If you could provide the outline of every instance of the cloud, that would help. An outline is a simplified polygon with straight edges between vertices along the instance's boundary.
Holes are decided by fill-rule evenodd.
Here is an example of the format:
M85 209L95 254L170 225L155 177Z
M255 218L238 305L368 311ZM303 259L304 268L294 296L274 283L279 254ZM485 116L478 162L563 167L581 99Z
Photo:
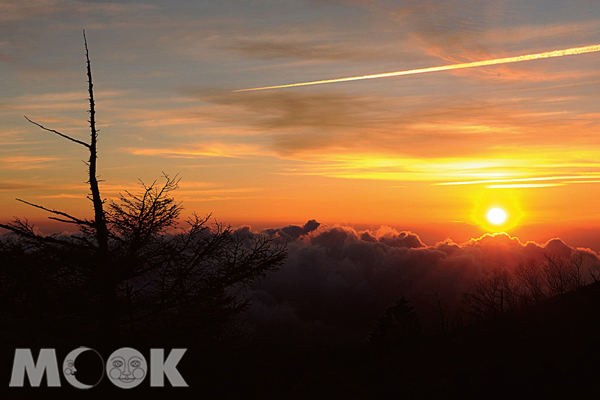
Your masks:
M595 176L597 164L580 160L594 157L591 146L588 155L581 146L582 141L594 141L596 113L586 111L585 99L569 88L559 86L540 89L504 89L491 92L482 97L480 92L457 96L449 102L447 97L424 94L391 95L376 97L361 93L332 90L313 92L291 90L233 93L190 90L188 94L210 104L211 114L205 114L207 120L239 124L247 129L236 139L245 142L252 136L256 154L272 155L298 163L278 173L293 175L315 175L351 179L368 179L449 183L456 182L479 182L487 187L540 188L586 182ZM578 179L546 181L551 176L572 176ZM544 141L540 142L540 132L544 132Z
M343 3L360 8L378 16L380 21L388 20L396 24L401 23L402 28L408 31L413 37L418 39L424 47L434 47L438 49L447 51L448 57L455 57L465 50L482 49L478 39L485 36L486 31L500 22L508 15L517 13L518 5L513 3L509 8L506 0L491 2L483 2L475 0L408 0L400 3L392 1L380 0L335 0L334 2Z
M241 52L250 57L268 60L280 59L291 59L337 61L357 61L367 59L372 59L378 54L371 51L362 51L358 49L336 44L312 42L308 41L284 40L258 40L238 39L227 48Z
M157 149L151 148L127 148L123 150L135 155L152 156L161 156L171 158L187 158L210 157L240 158L254 156L264 153L259 146L254 145L214 143L200 146L189 146L186 148L161 148Z
M323 226L313 220L304 225L264 231L288 241L289 258L280 270L254 286L250 294L252 305L245 316L255 323L256 330L273 335L273 340L283 339L317 341L362 341L372 329L377 317L398 298L406 295L424 314L432 306L431 289L439 291L445 306L456 312L461 306L461 293L468 291L474 280L483 276L495 268L512 268L531 259L541 262L546 254L568 257L577 251L585 256L587 268L599 264L598 255L589 249L574 249L559 239L553 239L543 244L531 242L523 243L517 238L504 234L487 235L459 244L448 240L427 247L415 233L398 231L388 227L382 227L376 231L359 231L349 226ZM245 235L251 234L246 226Z
M3 181L5 182L0 182L0 191L14 191L25 190L38 189L42 186L38 184L25 183L15 182L11 182Z
M27 19L32 19L33 17L46 16L68 12L75 12L79 14L83 14L91 12L98 12L116 15L124 13L129 13L138 12L141 10L150 10L157 9L157 7L149 4L122 4L114 2L108 2L96 1L92 2L64 0L36 0L24 2L16 0L4 0L0 5L0 21L11 21Z
M8 170L21 170L40 169L44 169L53 168L55 162L62 159L54 157L30 156L4 156L0 162L3 167Z
M19 62L28 59L33 50L54 46L54 40L50 46L47 41L57 33L63 33L70 29L75 30L80 34L82 27L92 30L103 26L115 28L117 25L121 28L131 26L133 21L138 21L137 26L142 27L148 26L139 21L140 15L158 10L158 6L147 4L126 4L108 1L45 0L33 0L25 2L16 0L3 0L0 5L0 62ZM36 65L28 65L20 64L21 73L32 72L41 76L42 70ZM52 64L51 56L49 60L48 64Z
M488 188L515 188L538 187L548 187L563 186L569 183L597 183L600 176L593 174L582 174L575 176L547 176L527 178L511 179L492 179L484 180L462 181L456 181L436 183L435 185L445 186L452 185L484 185ZM549 183L534 183L540 181L553 181ZM519 183L521 182L534 182L532 183Z
M292 128L316 127L321 128L344 128L364 126L368 122L363 116L373 103L365 98L341 93L298 93L279 91L280 92L248 93L221 93L204 95L198 92L189 92L206 101L225 106L240 108L255 114L254 124L261 128L274 130Z
M301 227L296 225L290 225L286 227L282 228L267 229L263 233L274 236L278 237L285 241L292 241L296 240L305 235L317 229L321 224L315 220L309 220L305 225Z
M216 105L212 115L213 120L235 122L253 127L269 136L272 149L284 156L294 156L310 150L313 156L317 150L358 151L362 153L415 156L426 158L441 157L489 156L494 153L506 154L509 149L521 150L528 147L540 149L539 132L543 129L547 138L560 140L560 150L570 146L565 137L571 138L579 153L580 147L574 136L588 137L594 129L589 122L597 117L590 115L582 120L578 117L586 111L571 108L577 103L577 98L566 98L563 91L558 99L547 91L515 93L509 99L500 91L482 97L481 93L456 97L450 103L445 96L439 97L426 94L373 97L366 95L332 91L314 93L291 90L233 93L207 93L198 90L187 93ZM545 146L554 146L555 140L547 140Z
M231 140L257 145L256 154L271 155L286 160L286 166L275 173L284 175L319 176L336 178L434 183L480 182L477 186L493 189L546 190L552 187L590 183L597 174L593 145L597 142L595 132L597 114L587 107L592 101L580 87L587 78L553 86L526 84L522 87L492 85L483 91L466 89L473 83L460 77L465 89L450 98L445 94L433 94L429 90L442 91L451 87L429 85L430 76L416 92L412 91L412 82L399 87L407 92L393 90L381 96L340 86L323 87L320 91L290 90L236 93L187 89L187 94L203 102L211 113L204 113L207 122L240 126L243 133ZM438 75L435 82L457 79ZM571 179L548 180L548 177L576 177ZM540 142L540 131L545 137Z
M408 0L400 3L382 0L337 0L332 2L357 7L365 11L382 26L400 32L413 40L405 42L413 49L434 57L445 64L461 63L512 56L597 43L597 34L600 21L592 16L597 15L598 7L587 0L579 1L568 10L549 7L536 7L530 3L507 0L484 2L473 0ZM528 66L526 71L516 65L456 71L451 74L519 84L523 82L557 80L565 74L551 73L551 63L540 63ZM385 71L371 71L375 73Z

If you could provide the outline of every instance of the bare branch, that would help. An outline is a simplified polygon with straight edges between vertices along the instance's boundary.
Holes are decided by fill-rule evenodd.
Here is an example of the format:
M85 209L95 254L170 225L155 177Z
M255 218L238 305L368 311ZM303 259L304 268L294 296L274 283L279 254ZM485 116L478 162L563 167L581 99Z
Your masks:
M70 223L79 225L79 222L70 220L63 219L55 217L48 217L48 219L54 220L65 223Z
M62 137L84 146L87 148L90 148L90 145L84 142L70 137L55 130L47 128L36 122L31 120L26 116L24 116L29 122L39 127L44 130L55 133L56 134Z
M39 243L50 243L69 246L73 247L80 248L81 246L69 241L59 239L53 236L42 236L34 232L34 226L29 224L27 220L24 222L16 218L13 223L9 224L0 224L0 228L8 230L18 235L27 239L33 240Z
M81 225L93 226L95 224L94 223L86 220L82 220L63 212L51 209L32 203L25 201L21 199L16 199L16 200L28 205L59 215L66 217L73 221L72 223L75 223ZM66 222L70 222L72 221L67 221L61 220L59 221ZM52 219L57 219L55 218L49 217Z

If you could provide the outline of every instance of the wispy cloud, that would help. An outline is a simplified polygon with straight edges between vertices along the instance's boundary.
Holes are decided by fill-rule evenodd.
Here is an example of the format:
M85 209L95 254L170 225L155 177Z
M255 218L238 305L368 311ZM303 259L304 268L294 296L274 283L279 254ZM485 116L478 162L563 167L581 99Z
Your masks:
M3 181L5 182L0 182L0 191L13 191L28 190L39 189L41 185L33 183L12 182L8 181Z
M88 106L88 94L83 88L78 92L32 94L3 99L0 105L0 110L6 110L24 112L31 114L40 113L47 114L51 112L58 116L61 112L70 111L85 111ZM127 96L129 94L125 91L114 91L98 91L95 93L96 97L105 101Z
M52 168L52 164L50 163L60 160L60 158L54 157L28 156L7 156L9 157L4 157L0 160L0 164L3 168L15 170L19 170L42 169Z
M567 96L561 91L557 97L547 89L539 92L530 90L510 97L502 92L492 92L482 97L459 96L449 105L445 97L415 96L395 96L378 98L364 95L333 92L318 93L292 92L233 93L200 97L222 107L214 109L213 119L220 120L227 117L232 121L245 121L246 125L265 132L270 139L272 149L287 157L311 152L322 153L324 148L336 154L343 150L361 153L395 154L404 158L417 155L424 158L479 156L483 154L490 156L513 149L524 152L527 147L539 152L540 146L554 146L559 139L563 151L577 145L576 139L592 137L594 133L593 121L596 117L576 108L582 98L575 95ZM544 130L547 141L540 145L539 130Z
M241 158L261 155L264 155L265 151L256 145L212 143L212 144L197 146L191 145L187 148L127 148L123 150L135 155L152 156L159 156L171 158L186 158L209 157Z
M120 14L126 12L134 12L142 10L153 10L159 7L148 4L123 4L108 2L85 2L69 0L35 0L24 2L16 0L4 0L0 5L0 21L10 21L28 19L45 15L50 15L68 12L74 12L81 14L88 12L99 12L116 14Z
M310 41L288 40L261 40L239 39L227 47L230 49L241 52L250 57L258 58L267 60L280 59L292 59L338 61L356 61L377 56L377 54L371 50L366 52L351 46L327 43L322 43Z
M62 194L51 195L47 195L37 196L37 198L48 199L59 199L63 198L76 199L81 199L83 195L79 194L72 194L60 193Z
M490 185L486 186L486 188L491 189L513 189L534 188L555 187L564 186L564 184L562 183L551 183L547 184L498 184Z
M488 185L487 188L514 187L540 187L564 185L570 181L577 183L581 183L583 179L587 182L594 182L593 179L600 179L600 175L592 175L566 176L538 177L511 179L500 179L480 180L456 182L446 182L436 183L435 185L443 186L452 185ZM515 184L518 182L535 182L538 181L558 181L558 183L544 184Z

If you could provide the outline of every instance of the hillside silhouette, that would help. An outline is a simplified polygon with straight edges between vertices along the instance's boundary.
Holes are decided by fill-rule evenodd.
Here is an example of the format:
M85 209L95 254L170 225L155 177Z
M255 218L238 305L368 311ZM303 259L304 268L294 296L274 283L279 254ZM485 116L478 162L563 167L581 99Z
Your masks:
M391 312L384 314L370 341L355 345L320 344L272 347L263 343L242 347L215 362L219 367L207 373L211 385L203 389L227 399L250 395L268 398L378 399L383 398L505 398L511 396L540 398L545 396L577 398L597 391L596 377L600 355L597 340L600 330L600 282L582 286L579 290L550 298L497 318L485 318L446 332L427 334L418 330L418 308L412 307L405 298L391 308L404 316L404 324L388 324ZM380 335L388 327L392 335Z

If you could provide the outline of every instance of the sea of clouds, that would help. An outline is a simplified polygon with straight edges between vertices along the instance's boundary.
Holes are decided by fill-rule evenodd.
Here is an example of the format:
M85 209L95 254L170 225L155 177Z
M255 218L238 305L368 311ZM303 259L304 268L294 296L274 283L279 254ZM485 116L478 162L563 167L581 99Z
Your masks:
M251 300L251 305L244 316L256 330L273 342L302 342L343 343L364 342L385 310L401 297L406 297L419 313L425 329L434 329L439 323L439 304L434 294L435 290L445 312L451 317L460 316L463 308L462 293L469 291L473 282L496 268L514 269L518 265L532 259L542 263L546 254L567 259L578 252L584 255L584 279L590 280L589 270L600 265L599 256L593 250L571 247L558 238L545 243L523 242L506 234L487 234L463 243L456 243L448 239L431 246L425 245L417 234L384 226L375 231L367 230L361 231L348 226L326 226L312 220L303 225L266 230L260 233L272 235L287 243L288 257L284 266L254 285L245 295ZM240 235L255 235L248 226L236 230Z

